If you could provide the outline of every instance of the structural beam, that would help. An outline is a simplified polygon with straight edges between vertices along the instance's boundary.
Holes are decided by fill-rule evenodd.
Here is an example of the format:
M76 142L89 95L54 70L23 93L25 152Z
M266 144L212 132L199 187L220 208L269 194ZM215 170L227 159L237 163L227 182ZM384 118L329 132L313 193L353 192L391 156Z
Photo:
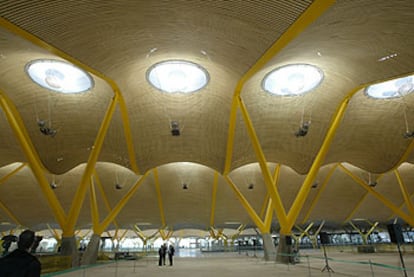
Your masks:
M89 186L90 206L91 211L92 223L94 232L94 234L97 227L98 229L99 223L99 212L97 203L97 199L96 195L95 186L91 176L90 186Z
M341 164L340 163L339 167L352 178L355 182L361 186L366 190L373 196L387 207L393 211L393 212L412 226L414 226L414 218L406 214L400 209L390 201L380 194L367 184L366 184L364 180L354 174L349 170Z
M356 212L360 207L365 200L369 194L368 190L360 199L348 216L346 218L343 223L351 221L353 217Z
M0 209L2 209L10 219L16 223L16 225L22 225L21 223L13 213L6 207L2 201L0 201Z
M338 164L336 164L330 169L328 173L320 187L316 195L312 201L310 206L303 220L302 219L302 223L305 223L308 219L309 218L311 213L318 202L328 183L333 174L338 166Z
M409 213L410 213L411 217L414 218L414 207L412 201L410 200L410 196L407 187L403 181L400 174L398 170L397 169L393 171L397 179L400 186L401 192L402 194L406 205Z
M73 236L75 227L83 202L88 186L91 177L95 168L95 166L102 148L104 140L116 107L117 103L118 96L116 94L112 100L108 108L99 130L86 165L81 181L74 196L68 216L67 222L65 227L63 230L63 237L69 237Z
M329 8L335 1L333 0L315 0L299 17L274 43L257 61L240 79L237 84L233 96L229 124L227 145L225 166L224 167L223 175L227 175L230 171L233 152L233 145L238 105L239 100L238 99L245 84L249 79L261 69L279 52L294 39Z
M135 193L140 186L147 177L149 173L149 171L148 171L142 176L141 176L137 182L131 188L122 198L113 209L100 224L96 231L96 234L101 234L109 225L116 217L119 213L124 207Z
M0 184L2 184L6 182L9 178L13 176L17 173L27 165L26 163L20 163L22 164L18 166L18 167L14 169L10 172L1 178L0 179Z
M132 135L131 135L129 119L126 105L122 95L118 86L114 81L99 71L85 64L66 53L42 40L39 37L35 36L28 32L11 23L5 19L0 17L0 26L5 28L17 35L44 49L49 52L58 56L66 60L88 72L106 81L113 91L114 94L119 101L122 120L123 121L125 137L129 155L129 159L130 165L133 171L137 174L139 174L138 165L137 167L133 144Z
M21 147L31 169L51 209L59 225L60 225L62 229L66 221L66 215L59 201L50 186L44 172L45 172L44 168L36 151L30 139L25 126L17 110L2 90L0 90L0 104L7 119Z
M252 207L251 206L247 200L240 191L230 178L226 175L224 177L227 182L229 185L233 190L241 203L247 212L254 223L260 230L261 232L265 232L265 227L263 222Z
M274 185L274 182L269 170L264 154L255 131L251 120L247 110L242 100L239 97L239 103L247 129L252 144L257 158L259 163L264 180L266 186L273 204L279 222L281 226L285 225L287 220L285 210L280 196Z
M100 192L106 208L109 213L112 209L107 197L106 194L96 170L95 170L93 174L93 176ZM115 219L113 222L116 228L119 229L119 226Z
M212 192L212 199L210 217L210 226L214 226L215 215L216 205L217 192L218 180L218 173L216 172L215 171L214 178Z
M153 169L154 181L157 195L157 199L160 212L160 217L163 229L166 225L165 214L164 212L163 201L161 193L159 180L158 176L158 172L157 168L155 168Z
M365 86L359 86L351 91L342 101L338 107L333 117L327 133L321 146L303 183L291 207L287 216L287 224L281 226L281 233L289 234L291 230L294 225L301 210L306 200L314 181L321 166L329 149L337 130L344 115L350 100L354 94L361 90Z

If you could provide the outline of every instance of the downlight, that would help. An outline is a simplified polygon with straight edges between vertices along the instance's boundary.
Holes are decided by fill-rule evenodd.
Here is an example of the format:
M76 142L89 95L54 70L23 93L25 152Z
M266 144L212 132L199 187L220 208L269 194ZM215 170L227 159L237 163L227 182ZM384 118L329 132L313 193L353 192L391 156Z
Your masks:
M277 68L266 75L262 82L262 88L267 92L275 95L284 96L296 96L304 94L312 90L318 86L322 81L324 76L323 72L317 67L312 65L306 64L292 64Z
M183 60L168 60L152 65L147 72L147 79L152 86L164 92L171 93L193 93L205 87L209 80L209 74L205 69L198 64Z
M88 73L69 63L58 60L35 60L28 63L25 68L27 73L32 80L32 81L45 88L56 92L70 94L86 92L92 88L94 84L92 78Z
M414 90L414 85L413 78L414 80L414 75L405 77L399 78L387 81L370 86L365 89L365 94L370 97L378 99L383 99L403 97L413 92Z

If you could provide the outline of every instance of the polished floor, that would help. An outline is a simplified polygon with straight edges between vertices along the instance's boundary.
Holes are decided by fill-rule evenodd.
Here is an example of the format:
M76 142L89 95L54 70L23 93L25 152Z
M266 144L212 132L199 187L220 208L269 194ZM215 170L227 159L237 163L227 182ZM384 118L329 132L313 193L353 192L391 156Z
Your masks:
M63 277L90 277L94 276L107 277L161 276L176 277L192 276L209 277L228 277L232 276L245 277L288 276L376 276L380 277L391 276L404 276L404 272L400 268L401 264L398 253L386 253L362 254L338 252L327 252L329 270L325 268L327 265L322 250L300 251L302 256L299 263L286 265L274 262L264 262L261 252L221 253L202 253L198 250L180 250L175 258L173 266L158 266L158 257L150 256L134 261L119 261L105 265L85 268L57 275ZM403 257L406 267L406 276L414 276L414 255L406 253Z

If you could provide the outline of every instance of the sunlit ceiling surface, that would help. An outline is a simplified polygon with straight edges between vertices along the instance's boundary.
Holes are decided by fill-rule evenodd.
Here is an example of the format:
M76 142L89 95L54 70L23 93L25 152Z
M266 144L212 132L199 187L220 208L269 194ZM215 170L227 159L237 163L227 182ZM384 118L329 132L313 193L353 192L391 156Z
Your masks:
M152 230L165 229L178 231L220 229L255 225L229 179L258 216L264 220L268 201L275 196L269 192L269 179L273 180L283 208L288 215L302 187L307 192L293 224L303 226L313 222L339 228L353 219L365 219L371 222L389 223L396 218L404 222L413 217L414 172L413 167L414 99L409 82L401 90L404 97L388 97L392 92L379 92L381 99L367 95L367 86L413 75L414 53L414 38L408 31L414 28L414 1L337 1L327 6L328 1L65 1L40 1L6 0L0 6L0 97L3 112L0 121L0 230L7 230L19 225L37 229L58 228L70 218L74 219L75 229L92 228L94 214L102 221L122 203L122 207L107 228ZM83 93L58 93L34 83L26 72L27 65L34 60L53 60L68 63L90 74L92 86ZM321 83L301 96L273 95L262 87L263 79L274 70L292 64L314 65L324 74ZM186 61L206 71L206 85L198 87L193 93L183 93L186 87L178 83L171 94L148 83L149 68L165 61ZM280 208L272 217L272 231L280 228ZM183 73L172 73L171 79L183 81ZM55 86L60 74L51 74L50 84ZM127 201L122 201L131 189L136 189ZM379 201L378 194L386 196L387 202ZM94 200L95 194L97 213L92 212Z

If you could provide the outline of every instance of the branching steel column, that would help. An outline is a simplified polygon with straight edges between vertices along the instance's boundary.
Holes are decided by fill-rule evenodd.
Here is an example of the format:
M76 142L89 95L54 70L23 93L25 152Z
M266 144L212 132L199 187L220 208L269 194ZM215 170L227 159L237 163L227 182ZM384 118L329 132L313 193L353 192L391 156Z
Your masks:
M310 206L303 220L302 219L302 223L305 223L308 219L316 204L317 203L318 203L320 197L324 191L331 177L338 166L338 164L337 164L331 168L323 182L317 193L315 197L312 201Z
M26 163L21 163L21 165L16 168L9 173L4 176L0 179L0 184L2 184L8 180L9 178L13 176L27 165Z
M66 60L92 74L106 81L113 91L119 102L122 119L124 126L124 132L128 150L130 163L132 169L137 175L139 171L136 162L130 127L127 109L123 97L117 84L111 79L102 73L87 65L83 63L71 56L57 48L53 46L33 35L4 19L0 17L0 26L1 26L40 47Z
M231 188L232 188L236 195L254 223L259 228L261 232L265 232L264 224L260 217L259 217L255 211L251 206L247 200L240 191L237 187L227 175L223 176L227 182Z
M0 90L0 104L7 119L14 133L17 138L28 161L28 163L35 177L39 184L44 196L45 196L51 209L59 225L63 228L66 220L66 215L59 201L51 188L45 175L43 166L33 145L27 133L27 131L18 112L10 100L6 96L3 91Z
M119 213L124 207L129 200L135 193L140 186L149 174L148 170L135 184L122 198L113 209L106 217L101 223L95 234L101 234L116 217Z
M218 173L216 172L215 171L213 184L212 197L211 209L210 218L210 226L214 226L215 213L216 205L217 188L218 184Z
M238 104L238 99L246 82L264 66L280 51L303 31L332 5L336 1L332 0L315 0L302 14L275 42L239 80L234 92L230 116L229 124L227 145L225 166L224 168L223 175L227 175L230 170L233 151L233 145L235 129Z
M119 96L115 95L112 100L109 106L99 130L93 146L84 172L80 183L75 194L68 216L67 224L63 230L63 237L69 237L73 236L76 223L82 206L85 195L87 190L90 178L92 175L98 158L101 151L104 140L112 118L117 104L118 97Z
M98 175L96 172L96 170L95 169L93 175L95 179L101 194L106 208L108 212L111 212L112 209L105 192L103 188L102 183L101 183ZM113 222L116 228L119 229L119 226L115 219Z
M344 223L349 222L353 217L356 212L365 200L366 198L369 194L368 190L361 198L356 205L349 215L348 215L344 221Z
M268 202L266 214L264 220L264 227L268 234L270 231L271 225L273 217L274 207L270 198L270 195L268 191L266 198ZM273 178L274 183L273 184L274 188L277 189L278 184L279 180L281 164L277 164L274 171Z
M22 225L21 223L13 213L0 201L0 209L1 209L6 213L9 218L13 220L16 224L17 225Z
M406 214L400 209L387 199L368 185L366 184L364 180L355 175L349 170L341 164L340 163L339 167L352 178L355 182L361 186L381 202L387 207L393 211L393 212L404 220L412 226L414 226L414 218Z
M96 227L97 229L99 225L99 212L97 202L95 187L91 176L90 187L89 185L90 204L91 213L93 228L95 234Z
M291 207L287 216L288 218L287 220L288 222L286 226L281 226L281 232L286 234L290 233L291 229L295 223L298 216L304 204L319 170L330 147L332 141L336 133L336 131L339 126L347 107L350 100L354 94L364 87L360 86L350 92L343 100L337 109L333 117L331 124L329 128L319 151L315 158L311 167Z
M410 199L409 193L407 188L401 177L401 176L398 170L397 169L393 171L397 179L400 186L401 192L403 196L405 202L409 213L410 213L411 217L414 218L414 208L413 204Z
M154 178L156 190L158 203L159 208L160 212L160 216L162 225L162 228L164 228L166 224L162 197L160 187L158 176L158 172L157 168L154 168L153 171Z
M281 199L279 194L274 185L274 182L269 170L267 163L256 133L243 101L239 97L239 103L249 135L259 163L267 190L269 193L280 225L282 226L286 225L287 219L285 210Z

